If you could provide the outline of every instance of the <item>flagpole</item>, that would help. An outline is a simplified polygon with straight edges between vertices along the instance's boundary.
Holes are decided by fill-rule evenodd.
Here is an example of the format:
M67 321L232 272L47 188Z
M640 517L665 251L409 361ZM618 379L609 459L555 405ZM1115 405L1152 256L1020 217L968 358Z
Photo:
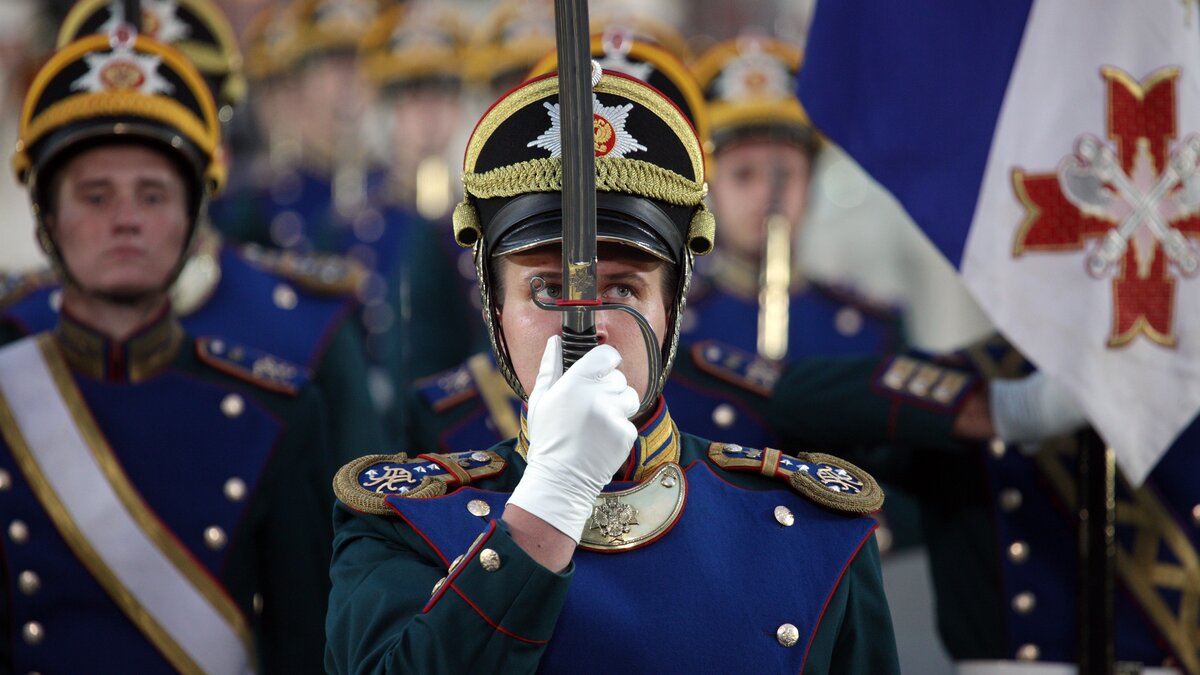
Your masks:
M1079 567L1079 675L1109 675L1114 672L1115 658L1114 637L1115 503L1115 455L1094 430L1089 429L1078 434L1079 477L1078 484L1080 562Z

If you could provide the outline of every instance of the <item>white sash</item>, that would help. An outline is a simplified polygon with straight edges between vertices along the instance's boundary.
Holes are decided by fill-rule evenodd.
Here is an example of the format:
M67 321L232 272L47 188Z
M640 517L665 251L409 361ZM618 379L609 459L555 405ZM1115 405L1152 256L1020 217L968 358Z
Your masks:
M50 334L42 333L0 349L0 428L27 480L68 544L114 601L176 668L185 673L242 674L253 672L253 648L246 620L221 586L162 525L130 483L91 416Z

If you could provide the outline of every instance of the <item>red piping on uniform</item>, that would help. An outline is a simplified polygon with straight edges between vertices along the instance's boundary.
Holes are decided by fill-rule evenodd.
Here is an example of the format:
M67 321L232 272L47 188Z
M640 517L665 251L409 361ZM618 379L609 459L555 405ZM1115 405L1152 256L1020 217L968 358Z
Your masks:
M523 637L515 634L503 628L483 613L481 609L468 599L457 587L450 586L482 619L496 630L507 636L525 643L539 645L548 643L548 640L537 640Z
M811 633L805 648L805 653L800 672L804 673L804 667L807 662L808 655L825 612L834 594L840 585L846 571L856 558L862 547L865 543L874 533L878 526L877 521L860 542L853 554L849 558L839 574L835 583L832 587L828 595Z

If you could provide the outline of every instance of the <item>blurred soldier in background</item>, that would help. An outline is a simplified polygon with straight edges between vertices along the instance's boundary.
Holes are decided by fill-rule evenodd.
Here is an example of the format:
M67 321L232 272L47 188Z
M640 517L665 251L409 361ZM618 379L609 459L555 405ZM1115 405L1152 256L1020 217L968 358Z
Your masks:
M284 96L294 107L278 112L295 119L300 146L296 164L266 184L271 188L239 197L249 199L249 204L230 205L223 209L224 230L242 233L250 241L264 242L272 247L299 252L340 252L345 230L351 226L364 207L372 172L362 133L365 92L357 67L358 43L377 15L377 0L301 0L282 11L292 14L271 20L285 22L267 31L266 39L282 41L277 50L280 68L292 71L281 76L294 78L293 96ZM228 222L235 217L245 222Z
M459 253L453 242L449 214L454 194L450 166L460 152L459 138L464 102L462 63L466 53L467 26L461 14L443 5L425 1L398 6L383 12L363 41L361 67L372 90L375 107L386 128L387 177L374 192L368 209L347 233L346 251L374 271L374 282L387 289L385 297L370 297L362 315L369 353L376 375L372 384L377 403L389 418L393 440L400 437L403 424L397 397L408 389L414 376L423 375L456 362L476 344L481 333L479 317L453 264Z
M709 102L713 172L710 196L715 215L723 228L722 242L712 258L697 268L697 282L689 299L692 312L684 333L686 340L718 338L743 351L778 359L786 355L796 358L819 354L863 354L897 348L901 344L896 314L871 304L857 296L809 281L795 268L793 252L796 233L808 208L811 165L820 147L819 137L809 123L793 91L802 54L794 46L768 38L747 36L715 46L696 61L694 69Z
M303 367L330 397L328 414L332 447L336 453L357 454L365 447L384 448L385 441L381 423L369 400L361 338L349 318L356 306L355 298L364 273L352 263L335 257L278 253L253 245L226 244L202 213L186 265L171 288L172 308L190 334L219 335L269 352ZM66 44L76 37L125 22L125 5L141 9L140 22L177 41L183 53L205 63L205 80L214 93L226 92L214 98L230 116L242 90L240 70L241 56L225 18L211 0L178 0L173 3L142 3L119 0L81 0L68 15L60 31L60 42ZM0 300L0 321L28 335L54 326L61 297L60 284L36 274ZM335 467L340 464L336 457L328 459Z
M210 205L210 217L217 229L233 240L271 246L270 234L271 223L259 222L255 207L260 199L286 200L295 190L300 178L297 174L301 150L300 115L296 115L298 94L295 73L292 65L298 30L295 14L285 4L272 2L255 14L245 30L241 42L245 47L245 74L249 83L248 115L239 115L233 128L249 127L236 151L231 154L230 187Z
M548 0L502 0L495 4L473 35L465 63L466 76L473 86L479 90L484 105L488 105L498 97L526 79L532 67L547 54L555 50L555 36L553 3Z
M223 183L217 107L201 75L180 53L119 23L110 35L90 35L64 47L44 67L28 93L14 164L36 212L38 238L63 282L61 314L52 330L19 340L0 351L0 508L6 528L0 624L9 632L0 649L0 669L13 672L80 672L99 668L125 672L318 672L327 583L326 400L300 365L221 336L189 336L172 313L167 290L184 265L208 196Z
M408 391L414 388L427 389L427 382L444 382L452 393L470 385L471 375L450 375L470 359L481 377L498 382L495 369L490 360L486 335L478 319L481 313L472 254L456 244L448 221L443 215L429 228L419 229L400 267L404 284L397 295L402 337L395 350L391 371L397 392L392 403L397 442L403 447L426 434L431 422L436 428L453 420L442 417L437 423L422 403L414 406ZM471 36L458 62L439 64L437 71L449 76L446 66L460 67L455 75L466 88L457 93L455 114L470 111L460 119L474 117L515 84L525 79L534 65L554 49L553 8L547 0L509 0L492 6ZM399 112L395 120L406 122L407 129L394 131L406 138L428 134L417 118L449 104L448 93L444 87L425 96L434 102L417 104ZM439 149L427 140L421 142L431 150L417 163L435 176L448 148L456 162L464 139L457 134L440 136L453 147ZM467 438L489 444L499 428L484 415L480 420L483 435L469 433ZM516 414L510 411L511 402L501 387L496 410L505 410L502 427L510 431ZM412 67L430 68L426 59L417 57ZM420 186L416 175L402 179ZM446 131L439 123L433 129ZM409 51L407 59L417 56Z

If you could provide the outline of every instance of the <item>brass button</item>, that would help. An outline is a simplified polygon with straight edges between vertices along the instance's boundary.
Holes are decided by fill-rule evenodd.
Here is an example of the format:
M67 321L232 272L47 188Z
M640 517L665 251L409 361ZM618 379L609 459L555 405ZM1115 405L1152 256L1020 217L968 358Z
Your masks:
M494 572L501 568L501 559L498 553L494 549L486 548L480 552L479 557L480 564L486 572Z
M1034 609L1036 605L1036 596L1031 592L1026 591L1016 594L1012 601L1012 608L1019 614L1025 615L1031 613Z
M1040 655L1040 649L1036 644L1028 643L1018 648L1016 655L1016 659L1023 661L1036 661Z
M431 592L431 597L437 594L448 578L444 576L436 582Z
M11 474L3 469L0 469L0 492L11 490L12 482Z
M774 517L777 522L783 526L788 527L793 526L795 519L793 512L785 506L780 505L774 508Z
M864 323L864 319L862 313L854 307L843 307L836 313L834 321L836 330L842 335L846 337L851 337L858 334L861 330Z
M485 501L478 499L472 499L467 504L467 508L468 512L477 517L485 517L489 515L491 511L490 505Z
M799 631L795 625L788 623L780 625L776 632L777 639L780 645L790 648L797 644L799 637Z
M274 303L278 308L286 310L294 309L298 303L298 297L295 291L289 285L280 283L273 290L272 298Z
M721 429L728 429L735 423L737 415L735 410L730 404L722 403L714 408L712 415L713 422Z
M220 403L220 407L223 414L228 418L237 418L244 412L245 404L244 399L238 394L232 393L225 396Z
M44 630L42 625L35 621L31 621L24 624L22 628L22 637L25 643L29 645L36 645L42 642L44 638Z
M452 570L458 566L462 561L466 555L459 555L449 564L449 569Z
M1022 564L1028 560L1030 553L1029 545L1023 541L1013 541L1008 548L1008 556L1011 562L1018 564Z
M26 595L33 595L40 590L40 578L36 573L30 570L25 570L20 573L18 577L18 586L21 592Z
M215 551L223 549L227 543L227 536L225 532L221 527L213 525L204 529L204 541L206 546L210 549Z
M1021 492L1014 488L1008 488L1001 491L999 500L1002 510L1010 513L1019 509L1023 501L1023 496Z
M252 609L256 615L261 615L263 611L264 601L263 597L261 593L254 593L252 597Z
M29 530L26 524L20 520L13 520L10 524L8 530L8 536L15 544L22 544L28 541L29 537Z
M999 438L993 438L990 443L990 452L994 458L998 460L1004 457L1006 450L1006 445L1004 441Z
M242 501L245 497L247 492L247 487L245 483L242 479L235 477L231 477L225 483L223 489L224 494L229 501L234 502Z
M473 451L470 456L472 460L479 462L485 462L490 460L489 456L486 452L480 451Z

